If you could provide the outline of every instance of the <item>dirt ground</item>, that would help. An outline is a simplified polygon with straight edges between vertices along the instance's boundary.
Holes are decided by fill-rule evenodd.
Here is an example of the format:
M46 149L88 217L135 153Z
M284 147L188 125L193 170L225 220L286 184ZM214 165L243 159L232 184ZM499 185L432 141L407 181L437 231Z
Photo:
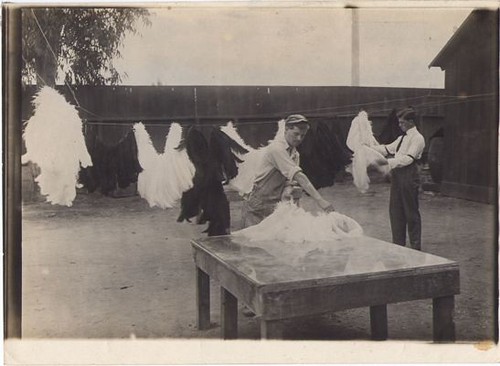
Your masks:
M190 239L203 236L204 225L176 222L179 208L167 209L151 208L141 197L113 198L95 194L79 194L72 207L53 206L44 202L23 204L23 338L120 338L153 339L176 338L218 338L220 334L219 289L217 283L211 282L211 311L212 327L204 331L196 330L195 295L195 272ZM421 210L423 222L423 251L457 261L460 266L461 295L456 296L455 313L457 340L465 342L493 340L495 335L496 257L496 210L494 206L447 197L434 193L421 193ZM363 195L357 192L351 182L346 181L320 191L325 197L335 203L336 210L358 220L367 235L387 241L391 239L388 213L389 183L382 181L372 185L372 193ZM369 308L360 308L286 322L284 337L291 340L362 340L370 338ZM432 340L432 303L431 299L388 305L389 340ZM244 316L239 312L239 338L259 339L259 319ZM231 200L232 229L239 229L241 201ZM312 210L317 209L310 199L304 198L301 205Z

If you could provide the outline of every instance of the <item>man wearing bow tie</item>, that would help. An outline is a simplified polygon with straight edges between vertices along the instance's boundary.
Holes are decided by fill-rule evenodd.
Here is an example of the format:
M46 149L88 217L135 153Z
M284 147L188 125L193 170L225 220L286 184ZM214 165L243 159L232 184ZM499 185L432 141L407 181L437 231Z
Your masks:
M409 107L402 110L398 113L399 125L401 129L404 133L393 142L387 145L380 145L375 147L375 150L384 155L390 157L387 159L391 175L391 186L389 211L393 241L395 243L404 246L406 245L406 230L408 230L411 249L421 250L421 219L419 208L418 196L420 183L417 161L421 158L425 145L424 137L420 134L415 125L416 119L416 115L413 107Z

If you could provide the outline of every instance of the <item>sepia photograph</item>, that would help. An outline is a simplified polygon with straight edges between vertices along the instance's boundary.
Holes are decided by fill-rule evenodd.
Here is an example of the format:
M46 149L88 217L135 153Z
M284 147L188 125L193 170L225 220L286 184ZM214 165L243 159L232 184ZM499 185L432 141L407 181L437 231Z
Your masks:
M74 4L48 3L2 4L3 60L4 363L8 365L57 364L383 363L498 362L498 236L499 10L493 2L447 4L414 1L400 6L382 2L187 2Z

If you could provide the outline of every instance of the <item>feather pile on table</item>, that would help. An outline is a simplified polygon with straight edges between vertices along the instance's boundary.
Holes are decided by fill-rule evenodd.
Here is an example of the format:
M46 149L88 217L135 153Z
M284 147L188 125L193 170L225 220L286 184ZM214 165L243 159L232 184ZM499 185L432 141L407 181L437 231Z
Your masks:
M371 122L368 118L368 114L362 110L352 121L348 134L346 144L353 152L353 159L350 167L350 171L353 177L353 182L360 192L364 193L368 192L370 180L367 171L368 167L374 166L383 174L388 174L388 168L386 158L371 147L380 145L373 135Z
M41 173L35 179L39 186L41 194L46 196L47 201L53 204L71 206L76 196L76 189L80 167L84 168L92 165L91 158L87 150L82 130L82 122L75 107L68 103L63 95L49 87L43 87L34 98L34 114L26 123L23 135L27 152L22 157L22 164L32 161L37 164Z
M274 212L259 224L231 233L236 236L243 236L253 241L266 241L271 240L294 243L325 241L339 239L345 237L354 237L363 235L362 227L352 218L336 212L327 213L321 212L316 215L306 211L302 208L291 202L279 202Z
M146 200L151 207L157 206L161 208L172 208L182 196L183 192L189 190L193 185L193 178L195 173L195 169L186 152L187 151L180 151L176 149L181 140L182 134L182 127L176 123L171 124L166 140L164 152L159 154L155 149L151 141L151 139L145 127L141 122L134 125L134 131L137 144L139 162L143 170L138 177L138 192L140 196Z

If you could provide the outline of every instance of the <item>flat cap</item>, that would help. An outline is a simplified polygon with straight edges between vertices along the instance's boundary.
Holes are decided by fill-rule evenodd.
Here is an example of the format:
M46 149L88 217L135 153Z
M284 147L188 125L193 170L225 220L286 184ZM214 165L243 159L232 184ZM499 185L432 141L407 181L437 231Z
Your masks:
M285 120L285 125L288 125L300 123L306 123L308 124L309 122L305 116L298 114L292 114L294 115L289 115Z

